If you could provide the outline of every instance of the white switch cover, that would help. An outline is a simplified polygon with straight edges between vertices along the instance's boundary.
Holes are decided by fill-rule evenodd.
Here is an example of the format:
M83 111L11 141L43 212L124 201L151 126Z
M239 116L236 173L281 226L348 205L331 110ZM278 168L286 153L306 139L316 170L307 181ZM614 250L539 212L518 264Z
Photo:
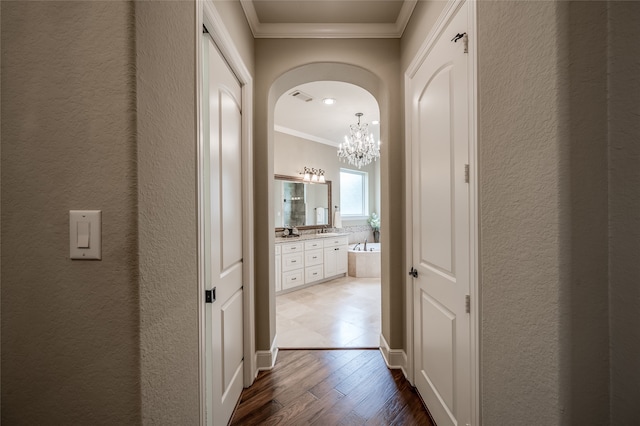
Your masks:
M101 210L70 210L69 214L70 232L70 259L97 260L101 259Z

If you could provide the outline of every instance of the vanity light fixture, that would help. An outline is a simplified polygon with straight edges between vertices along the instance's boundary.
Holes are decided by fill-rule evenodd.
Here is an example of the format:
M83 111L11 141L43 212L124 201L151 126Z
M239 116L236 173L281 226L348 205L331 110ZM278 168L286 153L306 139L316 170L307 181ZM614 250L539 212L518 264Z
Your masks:
M326 183L324 175L325 171L321 169L309 168L305 166L304 170L301 174L303 175L303 181L313 183Z

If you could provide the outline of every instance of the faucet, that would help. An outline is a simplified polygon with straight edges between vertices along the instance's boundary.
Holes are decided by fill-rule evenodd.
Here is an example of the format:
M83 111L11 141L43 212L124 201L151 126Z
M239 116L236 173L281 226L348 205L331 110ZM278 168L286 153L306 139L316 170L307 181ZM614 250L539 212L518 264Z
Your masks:
M357 243L353 248L352 250L355 251L357 247L361 244L359 243Z
M364 250L366 253L367 249L367 240L365 237L364 246Z

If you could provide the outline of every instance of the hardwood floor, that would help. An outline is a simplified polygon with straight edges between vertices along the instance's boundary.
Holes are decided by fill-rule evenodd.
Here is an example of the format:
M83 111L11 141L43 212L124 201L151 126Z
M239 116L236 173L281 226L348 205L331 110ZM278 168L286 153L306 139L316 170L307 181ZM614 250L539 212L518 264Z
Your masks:
M400 370L388 370L379 350L346 349L342 350L280 350L275 367L271 371L261 372L252 386L243 390L240 401L230 425L316 425L320 426L341 425L423 425L434 426L418 395L404 377Z

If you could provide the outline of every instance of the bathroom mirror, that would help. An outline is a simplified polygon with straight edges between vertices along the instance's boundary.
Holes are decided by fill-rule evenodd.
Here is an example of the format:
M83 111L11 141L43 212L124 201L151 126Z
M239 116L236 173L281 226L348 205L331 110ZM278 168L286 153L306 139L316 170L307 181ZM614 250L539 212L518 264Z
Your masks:
M331 191L331 182L319 183L306 182L300 177L296 177L280 175L275 175L273 186L274 200L273 198L275 227L277 231L287 227L295 227L299 229L314 229L332 226Z

